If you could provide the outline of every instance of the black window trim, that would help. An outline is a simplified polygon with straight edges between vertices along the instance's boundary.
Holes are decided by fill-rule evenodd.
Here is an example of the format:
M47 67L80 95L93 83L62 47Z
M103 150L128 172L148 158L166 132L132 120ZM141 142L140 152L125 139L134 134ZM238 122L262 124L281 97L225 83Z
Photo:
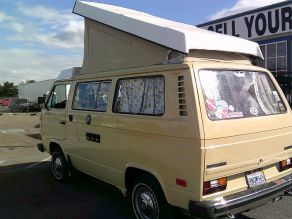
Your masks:
M73 84L69 83L59 83L61 84L57 83L59 84L54 84L53 89L51 90L49 95L45 103L45 108L50 109L50 110L53 109L58 109L63 110L61 109L66 109L66 108L68 101L69 98L67 98L67 100L65 108L58 108L52 107L54 108L48 107L49 101L53 92L55 91L56 86L65 85L65 87L68 85L72 86L71 85Z

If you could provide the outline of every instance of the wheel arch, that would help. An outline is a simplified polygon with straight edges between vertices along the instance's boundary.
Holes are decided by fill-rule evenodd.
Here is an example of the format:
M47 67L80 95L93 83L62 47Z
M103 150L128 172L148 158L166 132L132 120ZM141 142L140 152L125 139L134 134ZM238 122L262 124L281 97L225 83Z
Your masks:
M49 146L49 152L52 156L52 152L57 148L59 148L60 149L66 158L67 159L68 159L67 156L65 156L65 152L61 146L61 144L56 141L52 141L54 140L50 141Z
M144 175L148 175L154 178L157 182L161 188L167 201L169 202L168 195L166 191L165 184L162 178L158 172L153 169L132 164L127 166L125 170L125 176L124 181L126 190L129 191L130 191L133 185L133 184L138 177Z

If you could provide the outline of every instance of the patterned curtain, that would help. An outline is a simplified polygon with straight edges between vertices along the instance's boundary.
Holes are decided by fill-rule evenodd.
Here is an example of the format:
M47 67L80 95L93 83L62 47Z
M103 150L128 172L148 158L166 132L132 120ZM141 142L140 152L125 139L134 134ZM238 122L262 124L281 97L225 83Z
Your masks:
M164 113L164 81L163 77L153 77L149 78L141 78L121 80L119 82L120 91L119 92L120 99L119 112L138 114L148 114L159 115Z

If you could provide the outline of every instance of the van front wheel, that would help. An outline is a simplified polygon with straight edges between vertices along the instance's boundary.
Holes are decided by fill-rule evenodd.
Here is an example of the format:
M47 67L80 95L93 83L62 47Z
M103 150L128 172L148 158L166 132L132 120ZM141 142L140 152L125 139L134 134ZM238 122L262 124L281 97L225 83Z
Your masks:
M171 214L171 207L167 202L164 195L162 190L158 182L152 177L148 175L143 175L136 180L133 186L132 193L131 191L132 206L135 214L138 219L158 219L169 218L167 219L173 218L173 214Z
M63 153L59 148L58 148L53 151L52 156L51 166L54 178L59 181L64 181L68 179L69 177L69 169L68 162L67 162Z

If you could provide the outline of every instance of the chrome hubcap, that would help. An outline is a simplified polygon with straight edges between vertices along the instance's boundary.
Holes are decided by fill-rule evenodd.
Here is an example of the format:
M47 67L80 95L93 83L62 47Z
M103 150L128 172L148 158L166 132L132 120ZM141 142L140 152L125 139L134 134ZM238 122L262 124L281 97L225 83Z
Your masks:
M63 166L62 159L58 157L53 161L53 170L56 177L56 178L61 179L63 176Z
M141 186L136 187L134 194L134 209L137 216L142 219L158 219L159 217L159 209L157 199L155 195L151 189L145 185Z
M292 189L290 189L286 191L289 195L292 195Z

